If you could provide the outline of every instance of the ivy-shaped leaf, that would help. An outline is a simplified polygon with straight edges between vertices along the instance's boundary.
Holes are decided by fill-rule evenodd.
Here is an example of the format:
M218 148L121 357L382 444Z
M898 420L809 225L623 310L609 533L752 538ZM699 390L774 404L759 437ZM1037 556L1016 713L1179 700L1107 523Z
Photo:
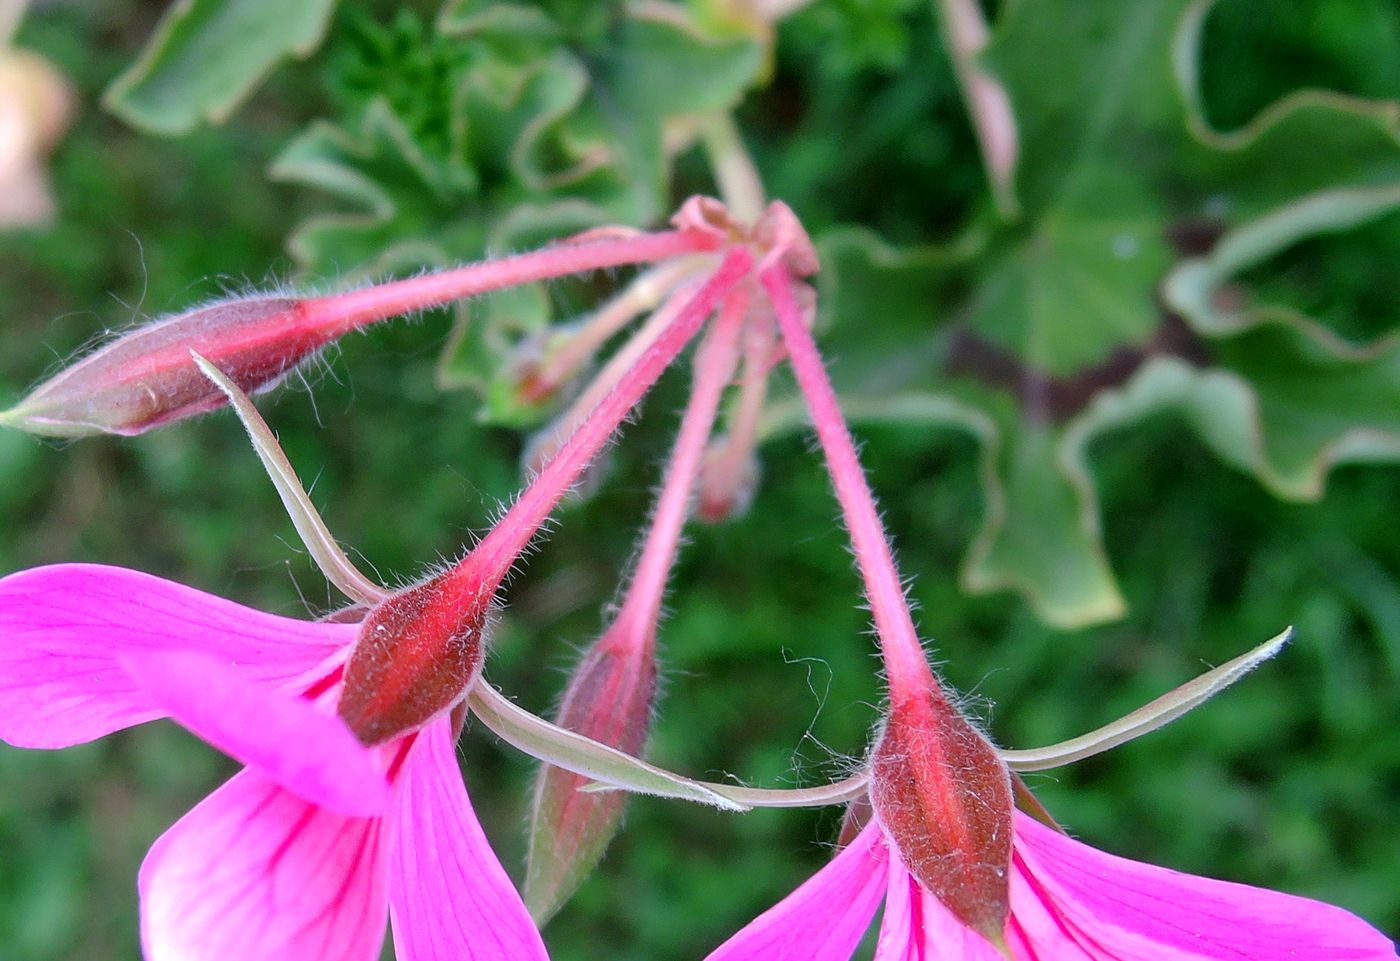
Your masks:
M671 128L690 116L730 108L757 79L763 63L763 46L748 33L701 25L684 7L670 4L520 4L451 0L431 27L405 11L389 26L362 24L352 29L339 62L337 89L349 118L341 123L317 122L289 145L273 165L273 176L319 188L342 199L350 210L314 217L292 233L292 254L311 272L353 279L477 259L490 253L517 250L604 223L651 225L668 213ZM527 287L462 308L438 368L443 386L473 388L485 398L483 419L522 426L548 414L547 408L522 401L509 379L518 344L549 325L552 305L542 287Z
M1016 184L1023 217L1013 224L990 217L974 229L975 249L893 251L869 235L838 233L824 240L824 305L838 378L853 416L934 424L968 433L980 444L987 511L961 574L968 590L1017 589L1045 621L1068 629L1122 616L1125 606L1105 552L1089 451L1097 437L1158 411L1177 413L1223 460L1253 473L1280 497L1317 498L1333 463L1400 458L1400 336L1393 324L1360 339L1341 336L1355 321L1309 318L1303 306L1270 299L1288 290L1268 277L1272 264L1297 246L1372 228L1400 236L1400 104L1309 90L1286 96L1234 132L1217 132L1206 121L1199 91L1198 49L1213 0L1023 0L1005 5L985 60L1010 94L1023 146Z
M205 122L220 123L229 117L271 69L286 56L306 57L319 46L337 0L300 0L290 3L273 0L174 0L139 59L113 82L103 98L106 106L129 123L148 132L169 135L184 133Z

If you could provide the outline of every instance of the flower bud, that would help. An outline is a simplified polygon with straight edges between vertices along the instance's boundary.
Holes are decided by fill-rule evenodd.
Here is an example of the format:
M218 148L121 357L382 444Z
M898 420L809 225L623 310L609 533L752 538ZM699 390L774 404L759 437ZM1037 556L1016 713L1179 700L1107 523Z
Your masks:
M618 828L627 798L625 792L582 792L589 779L551 765L542 765L536 784L524 896L533 916L541 923L564 904L601 859ZM635 756L643 751L651 724L657 674L653 646L627 643L615 631L605 635L585 655L566 687L556 724Z
M38 434L74 438L103 432L132 436L170 421L219 408L226 396L194 365L191 349L204 356L250 394L275 386L285 375L341 331L314 322L302 299L260 297L230 301L200 308L132 330L40 384L14 408L0 414L0 422Z
M751 505L757 491L761 474L761 465L755 451L732 450L735 441L728 437L722 437L711 443L701 465L696 512L697 519L710 524L718 524L744 515Z
M897 699L872 757L870 794L874 809L906 867L927 891L940 899L955 916L1000 946L1008 913L1013 809L1009 771L989 741L943 699L939 691Z
M464 577L458 568L397 593L372 609L365 617L344 672L344 688L337 712L366 746L382 743L416 728L460 702L481 673L492 593Z

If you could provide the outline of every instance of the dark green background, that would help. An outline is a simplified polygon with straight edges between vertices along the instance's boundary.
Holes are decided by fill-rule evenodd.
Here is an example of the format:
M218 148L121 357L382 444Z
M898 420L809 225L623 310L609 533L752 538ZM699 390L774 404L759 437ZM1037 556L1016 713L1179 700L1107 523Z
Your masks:
M1391 932L1400 931L1400 547L1395 536L1400 470L1344 467L1319 505L1284 504L1212 458L1165 420L1118 433L1095 447L1110 554L1132 608L1122 624L1066 634L1045 628L1012 595L970 599L957 591L955 571L982 509L970 443L916 429L863 430L864 455L928 636L948 677L1003 745L1033 746L1076 735L1295 623L1297 644L1242 685L1168 730L1081 765L1030 780L1051 811L1089 842L1127 856L1336 901ZM60 5L32 18L19 38L68 70L82 91L79 121L52 161L62 217L50 230L0 235L0 404L6 404L94 334L228 290L260 289L293 274L282 241L317 199L265 179L266 163L303 123L332 109L320 66L333 58L349 16L382 16L389 4L343 13L319 58L285 68L224 128L166 141L138 135L96 107L96 96L149 36L157 5ZM801 437L767 447L763 485L751 514L725 527L695 530L679 568L664 630L665 692L652 758L682 771L769 784L811 783L844 772L863 753L881 695L864 611L821 464ZM58 444L0 432L0 573L58 561L97 561L140 568L284 614L321 610L333 599L308 562L233 418L223 413L135 439ZM823 3L783 29L774 83L743 108L767 181L813 226L858 220L907 240L947 234L983 189L969 132L923 5ZM336 533L391 581L459 551L518 485L519 435L476 425L471 396L438 392L432 370L448 319L435 314L350 339L263 407ZM61 753L0 750L0 959L103 961L137 956L135 867L155 836L234 768L176 727L158 724ZM545 931L555 958L697 958L823 862L839 812L760 812L737 817L650 799L637 801L600 872ZM615 452L602 493L563 512L558 530L515 578L487 673L538 711L548 708L577 649L597 631L648 506L685 384L672 375ZM1282 18L1266 28L1245 22L1208 46L1207 81L1220 122L1234 123L1302 79L1368 95L1400 96L1398 74L1352 70L1355 37ZM531 762L477 729L462 739L466 773L476 806L508 869L518 878ZM1344 277L1307 276L1316 296L1375 296L1368 279L1395 264L1349 264ZM858 142L840 131L859 112L871 118ZM705 184L688 158L678 191Z

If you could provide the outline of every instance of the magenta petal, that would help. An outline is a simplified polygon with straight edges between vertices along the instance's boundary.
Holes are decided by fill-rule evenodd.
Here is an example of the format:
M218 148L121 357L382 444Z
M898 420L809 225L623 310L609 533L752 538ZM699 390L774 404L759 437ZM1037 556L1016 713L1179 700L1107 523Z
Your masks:
M0 579L0 740L22 747L55 748L80 743L163 714L120 666L120 657L145 651L196 650L243 668L248 679L286 685L353 641L357 626L307 622L260 612L173 582L121 568L76 564L36 568Z
M923 961L922 890L909 872L897 858L891 857L888 864L889 877L883 917L873 961Z
M309 801L343 814L361 817L382 815L389 804L389 786L375 759L338 716L316 708L311 702L268 685L247 681L241 672L208 655L183 652L151 652L123 658L124 666L160 710L209 743Z
M1058 926L1048 937L1029 936L1038 951L1050 957L1061 957L1056 951L1067 942L1083 947L1085 956L1121 961L1297 961L1302 958L1341 961L1395 961L1394 943L1361 919L1340 908L1293 895L1194 876L1109 855L1060 834L1019 813L1015 822L1017 858L1029 884L1012 886L1012 911L1018 918L1032 891L1054 912Z
M750 923L713 952L706 961L845 961L850 958L868 928L888 885L886 866L888 856L878 823L872 820L854 841L821 870L782 901Z
M547 961L547 952L536 927L509 877L495 856L471 808L454 751L450 721L444 719L428 725L420 732L398 781L397 816L389 853L390 901L393 937L398 961Z
M383 943L387 903L381 819L350 819L311 804L250 769L237 775L191 811L156 841L140 869L141 931L146 961L374 961Z
M934 896L925 891L897 858L890 857L888 891L874 961L1004 961L1003 957L987 940L956 917ZM1056 955L1053 961L1068 961Z

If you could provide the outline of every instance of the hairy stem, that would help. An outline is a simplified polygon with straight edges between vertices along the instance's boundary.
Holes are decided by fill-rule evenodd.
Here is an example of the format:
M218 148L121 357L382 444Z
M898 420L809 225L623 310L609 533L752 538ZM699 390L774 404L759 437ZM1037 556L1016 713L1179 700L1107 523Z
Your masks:
M729 252L718 269L582 423L486 537L456 568L458 575L472 580L493 592L557 504L645 394L700 329L706 318L750 270L753 258L746 249L737 248Z
M697 353L692 389L637 568L610 634L614 640L630 647L643 647L652 643L669 574L674 562L695 482L725 387L732 375L737 359L737 339L747 310L748 297L741 288L729 296L712 331Z
M303 305L313 325L329 330L333 337L381 319L524 283L630 264L651 262L716 248L719 241L705 233L691 229L561 244L539 250L368 287L360 290L306 300Z
M706 118L701 127L702 141L722 200L736 218L749 224L755 223L762 214L766 205L764 188L756 167L744 144L732 117L728 112L718 112Z
M772 304L799 385L812 418L852 542L871 608L893 699L926 691L939 692L923 651L904 595L896 565L853 441L815 343L797 307L787 273L778 265L763 270L759 276Z
M721 438L706 467L701 496L701 516L706 517L707 499L713 498L716 516L708 519L717 520L734 507L733 500L743 484L743 477L756 447L759 426L765 406L773 348L771 325L757 325L751 331L745 345L742 377L739 385L737 402L730 411L727 435Z
M588 318L560 349L547 358L536 375L537 389L542 395L550 392L576 373L603 344L641 314L656 308L678 283L697 270L698 265L692 257L664 263L642 274Z

